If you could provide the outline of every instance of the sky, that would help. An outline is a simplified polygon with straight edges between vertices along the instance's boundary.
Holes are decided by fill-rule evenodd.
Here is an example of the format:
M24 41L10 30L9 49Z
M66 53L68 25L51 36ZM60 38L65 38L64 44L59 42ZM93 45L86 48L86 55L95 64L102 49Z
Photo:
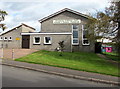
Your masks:
M5 10L8 14L5 18L5 21L1 22L6 24L7 28L6 30L9 30L15 27L20 25L22 23L26 24L36 29L37 32L41 31L40 30L40 23L37 21L47 16L56 12L65 8L67 8L77 11L81 13L89 15L87 14L91 13L89 14L93 14L97 11L95 10L100 11L104 11L105 7L108 7L110 3L110 1L108 0L0 0L0 8L1 10ZM0 32L2 31L0 28Z

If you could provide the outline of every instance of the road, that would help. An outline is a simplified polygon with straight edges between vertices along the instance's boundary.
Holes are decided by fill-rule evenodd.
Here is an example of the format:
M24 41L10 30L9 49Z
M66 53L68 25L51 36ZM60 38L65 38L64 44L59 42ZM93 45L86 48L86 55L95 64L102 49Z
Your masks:
M2 86L5 87L113 87L113 85L107 84L98 83L89 81L81 80L70 78L63 77L55 75L53 75L45 73L35 71L31 70L30 70L19 68L8 66L3 65L2 68Z

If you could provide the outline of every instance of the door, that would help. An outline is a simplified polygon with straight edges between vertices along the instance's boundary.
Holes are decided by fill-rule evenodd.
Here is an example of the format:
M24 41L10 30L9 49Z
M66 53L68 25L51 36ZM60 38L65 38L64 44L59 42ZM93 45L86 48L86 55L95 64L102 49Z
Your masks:
M101 45L101 42L96 42L95 45L95 53L101 53L102 52L101 47L102 43Z
M22 48L24 48L29 49L30 41L30 35L24 35L26 36L22 36Z

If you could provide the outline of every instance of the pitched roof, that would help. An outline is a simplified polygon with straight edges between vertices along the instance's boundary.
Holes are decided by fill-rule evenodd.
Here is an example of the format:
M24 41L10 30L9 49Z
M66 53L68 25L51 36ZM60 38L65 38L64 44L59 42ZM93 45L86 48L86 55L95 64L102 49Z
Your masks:
M67 11L73 13L77 15L82 16L89 19L90 18L92 18L90 16L83 14L73 10L66 8L65 8L61 10L46 17L38 21L40 22L40 23L55 16L62 13L63 12Z
M18 26L13 28L10 30L6 30L0 33L0 35L2 35L9 32L14 30L22 26L23 25L32 29L35 30L35 28L29 26L23 23L22 24Z
M36 29L23 23L21 24L34 30Z

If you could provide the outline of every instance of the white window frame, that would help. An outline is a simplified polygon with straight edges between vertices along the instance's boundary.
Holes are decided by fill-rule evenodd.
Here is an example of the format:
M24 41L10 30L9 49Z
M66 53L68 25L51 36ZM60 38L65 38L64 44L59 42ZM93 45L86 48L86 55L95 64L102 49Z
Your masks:
M83 38L83 31L88 29L84 29L84 25L82 25L82 45L90 45L90 43L88 39L87 38ZM84 44L84 40L88 40L88 44Z
M0 40L3 40L3 37L1 35Z
M12 40L12 37L11 35L8 39L9 40ZM11 39L10 39L10 38L11 38Z
M9 40L8 39L9 38L6 37L5 36L4 39L5 40ZM5 39L5 38L8 38L7 39Z
M33 39L33 44L41 44L41 37L39 36L34 36ZM35 37L39 37L40 39L39 43L36 43L35 41Z
M48 36L45 36L44 39L44 44L52 44L52 37ZM45 39L46 37L50 37L50 43L46 43Z
M77 25L77 24L73 24L72 27L72 45L79 45L79 29L79 25L78 25L78 29L73 29L73 25ZM73 31L78 31L78 38L74 38L73 37ZM75 40L73 39L78 40L78 43L73 43L73 40Z

